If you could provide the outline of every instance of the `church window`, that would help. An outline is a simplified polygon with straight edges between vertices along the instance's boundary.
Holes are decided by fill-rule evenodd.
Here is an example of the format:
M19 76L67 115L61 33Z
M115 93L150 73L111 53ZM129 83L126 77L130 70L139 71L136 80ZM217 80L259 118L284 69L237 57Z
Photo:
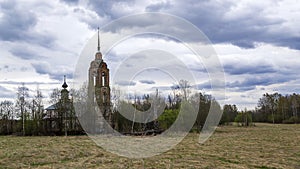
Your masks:
M105 86L105 74L106 73L102 72L102 86Z

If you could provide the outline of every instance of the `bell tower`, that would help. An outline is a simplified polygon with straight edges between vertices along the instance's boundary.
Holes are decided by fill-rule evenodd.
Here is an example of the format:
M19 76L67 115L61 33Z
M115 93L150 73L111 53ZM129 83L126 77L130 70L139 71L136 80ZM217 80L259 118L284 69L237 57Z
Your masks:
M100 51L100 44L99 31L99 27L98 30L98 42L97 51L95 55L95 59L91 62L89 70L89 77L88 92L89 98L95 99L92 102L96 103L99 108L102 115L107 122L111 125L112 125L112 117L110 96L109 75L109 70L106 63L104 61L102 57L102 53Z

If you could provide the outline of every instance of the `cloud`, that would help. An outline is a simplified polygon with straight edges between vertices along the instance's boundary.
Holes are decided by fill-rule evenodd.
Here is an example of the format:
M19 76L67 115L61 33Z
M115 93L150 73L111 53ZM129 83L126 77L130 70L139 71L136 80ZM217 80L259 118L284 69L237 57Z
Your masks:
M146 11L149 12L155 12L160 11L164 9L167 9L171 7L171 5L169 1L165 2L161 2L154 4L152 4L146 7Z
M197 1L189 0L187 1L173 1L153 3L149 2L139 6L139 3L135 1L128 1L124 2L118 1L90 1L89 6L93 10L101 17L108 17L111 19L115 19L121 16L132 14L138 11L143 12L161 12L168 13L182 17L191 22L204 32L213 43L229 43L244 48L255 48L257 43L267 43L280 46L285 46L294 49L300 50L300 44L299 25L300 12L298 2L293 3L286 1L266 1L262 2L250 1L233 1L229 0L221 1ZM128 21L125 23L121 23L123 27L141 27L147 30L147 27L154 26L152 21L146 18L141 18L137 20ZM165 30L174 31L169 27L164 27L163 23L167 22L161 18L156 19L163 24L159 25L158 30ZM188 37L191 41L196 40L192 33L190 37ZM186 30L177 27L177 32L181 32ZM291 8L295 10L288 10Z
M51 68L50 68L49 64L43 63L33 63L32 65L37 73L42 74L47 74L51 72Z
M254 74L261 74L274 73L278 72L272 67L274 66L262 64L261 65L253 64L248 65L244 64L236 64L230 63L232 64L228 64L224 65L224 71L229 74L233 75L237 75Z
M15 92L12 91L5 88L6 87L0 86L0 97L3 98L14 98L15 96Z
M215 89L213 90L220 89L224 89L225 87L225 85L223 81L219 80L215 80L211 81L212 80L208 81L194 85L193 84L193 88L195 88L199 90L207 89L211 90L209 89Z
M112 1L102 0L98 0L96 1L89 1L88 7L89 7L96 12L99 16L103 17L107 17L111 19L115 19L127 13L126 10L131 9L133 8L135 1L136 0L129 0L125 1L119 0Z
M300 50L300 34L299 36L285 37L280 37L277 42L274 42L275 44L279 46L283 46L290 47L290 48Z
M1 36L0 38L3 40L11 41L15 40L22 39L24 35L29 30L37 23L37 19L35 15L31 12L23 9L18 8L15 1L3 1L5 2L1 2L1 7L0 5L2 16L0 22L0 28Z
M60 1L65 3L69 5L77 5L79 1L80 0L60 0Z
M276 44L278 41L278 36L286 37L288 35L281 35L270 31L270 29L276 28L280 29L285 22L284 18L276 17L268 17L269 13L267 11L268 9L273 7L275 3L270 2L269 6L264 6L267 4L261 3L249 3L249 4L239 1L222 1L218 2L212 1L199 1L195 3L185 2L178 2L178 1L172 5L174 7L166 11L180 16L186 18L203 31L213 43L230 43L243 48L251 48L255 47L254 42L266 42ZM293 47L291 44L289 47Z
M23 47L17 46L19 47L15 47L11 49L10 48L10 52L15 56L22 59L27 60L43 59L44 57L39 55L37 52L27 47Z
M170 90L173 88L170 86L155 86L150 89L153 90L166 91Z
M226 86L228 90L229 89L239 91L246 91L253 90L258 86L265 86L263 87L269 86L274 84L278 84L288 82L294 79L291 77L285 77L287 76L277 74L277 75L272 76L272 75L253 76L247 77L246 76L244 80L231 82L227 82Z
M131 81L127 81L123 80L125 81L118 81L114 83L121 86L135 86L136 84L136 82Z
M271 11L276 9L279 14L286 10L284 6L272 1L267 1L263 3L259 2L227 1L223 1L219 3L212 1L198 1L198 4L188 5L182 9L182 13L181 16L188 19L204 32L213 43L230 43L243 48L254 48L256 42L261 42L275 44L273 45L286 46L295 49L300 49L299 41L295 44L295 39L299 39L299 32L283 34L279 32L286 32L286 29L284 25L288 24L288 18L295 14L299 16L299 12L291 14L285 18L282 16L274 14ZM299 27L299 24L295 23L289 26L292 27ZM197 15L192 15L188 13L196 13L197 10ZM281 2L285 4L290 2ZM282 39L286 39L285 43Z
M299 82L295 80L300 78L298 73L300 40L299 24L300 12L298 3L285 1L234 1L230 0L220 1L138 1L133 0L125 1L107 1L103 0L95 1L64 0L47 2L33 1L11 1L5 0L0 2L0 45L1 61L0 70L4 78L0 83L2 87L0 91L9 97L9 91L13 85L20 85L19 81L26 81L26 84L51 84L56 85L58 79L61 82L65 73L68 78L72 78L73 68L80 50L92 35L96 32L96 28L120 17L141 12L161 12L181 17L191 22L205 33L215 46L221 45L225 47L223 56L219 55L224 67L227 84L228 97L239 103L255 103L262 92L269 92L277 89L285 93L297 92L299 88ZM193 59L188 57L182 48L177 48L178 40L149 33L145 35L137 35L123 45L123 51L113 50L104 57L108 64L112 76L120 61L127 57L127 53L148 45L147 42L164 47L167 51L178 55L193 73L197 74L195 87L201 90L211 88L206 69L194 63ZM146 17L142 17L135 20L130 20L120 23L120 29L110 30L102 33L117 38L116 31L127 31L134 32L138 30L146 31L151 29L160 32L176 32L182 34L187 32L184 24L174 28L166 26L168 21L163 18L150 19ZM147 87L157 85L154 89L158 88L168 92L172 89L166 84L172 81L167 81L164 75L157 76L157 71L152 74L146 71L134 82L125 80L118 83L124 86ZM124 69L132 70L133 66L140 64L145 58L140 56L129 63L124 62ZM173 65L170 58L166 64L161 64L160 58L152 59L156 65L166 68ZM187 43L196 41L195 34L188 32ZM174 66L173 72L182 73L178 68ZM253 100L246 100L245 96L251 96ZM176 45L165 47L168 42ZM107 42L101 41L103 49ZM163 43L158 43L157 39L163 39ZM137 38L145 40L138 42ZM152 82L146 79L156 80ZM11 97L16 93L11 93Z
M151 80L141 80L138 82L145 84L155 84L155 81Z
M0 81L0 84L11 85L19 85L23 84L28 85L35 85L50 84L60 84L60 81L59 83L55 82L38 82L34 81L28 82L12 81Z
M0 3L1 16L0 23L0 40L9 41L13 42L14 41L23 41L42 45L43 46L47 47L51 46L53 41L54 41L54 38L48 35L46 35L34 31L34 27L35 27L38 21L37 17L31 10L22 8L23 7L16 2L14 1L3 1L1 2Z
M105 60L109 62L114 62L119 63L123 58L124 60L124 58L117 54L115 50L111 50L110 52L105 55Z
M262 86L266 86L278 83L286 82L289 81L287 78L283 77L274 77L268 76L270 77L261 76L263 77L252 77L248 78L241 82L241 85L244 86L258 86L258 85Z
M85 8L81 6L77 6L73 9L73 13L74 13L76 18L80 21L86 24L88 24L89 27L93 29L97 29L96 28L109 22L111 20L106 16L102 16L104 17L99 16L96 12L87 8ZM72 5L76 5L74 4L69 4Z
M238 86L240 87L230 88L227 90L236 91L242 92L249 91L256 89L256 86Z
M38 73L42 75L45 74L50 75L48 76L52 79L61 81L62 80L64 75L66 75L68 79L69 78L73 78L73 70L65 66L60 66L56 67L50 66L50 64L46 62L40 62L36 63L33 63L31 64L34 69L35 69L36 73Z

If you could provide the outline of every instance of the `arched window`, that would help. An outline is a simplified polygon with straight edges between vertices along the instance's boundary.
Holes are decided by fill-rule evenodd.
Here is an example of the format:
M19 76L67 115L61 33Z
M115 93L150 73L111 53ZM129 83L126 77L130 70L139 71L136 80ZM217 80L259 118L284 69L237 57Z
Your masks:
M93 83L95 87L96 85L96 76L93 76Z
M105 86L105 74L106 73L102 72L102 86Z
M107 102L106 101L106 92L103 92L103 96L102 100L103 98L103 103Z

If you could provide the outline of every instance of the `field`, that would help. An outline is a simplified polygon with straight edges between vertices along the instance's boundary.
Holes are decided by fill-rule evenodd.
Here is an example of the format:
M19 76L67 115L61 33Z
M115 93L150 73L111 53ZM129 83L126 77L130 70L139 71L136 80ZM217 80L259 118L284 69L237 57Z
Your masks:
M256 124L256 127L251 127L245 128L233 126L225 126L219 127L210 139L203 144L197 144L198 134L194 133L189 134L183 141L173 149L160 155L144 159L130 159L118 156L105 151L98 146L86 136L36 137L0 136L0 168L259 168L263 169L272 168L300 168L300 125L288 125Z

